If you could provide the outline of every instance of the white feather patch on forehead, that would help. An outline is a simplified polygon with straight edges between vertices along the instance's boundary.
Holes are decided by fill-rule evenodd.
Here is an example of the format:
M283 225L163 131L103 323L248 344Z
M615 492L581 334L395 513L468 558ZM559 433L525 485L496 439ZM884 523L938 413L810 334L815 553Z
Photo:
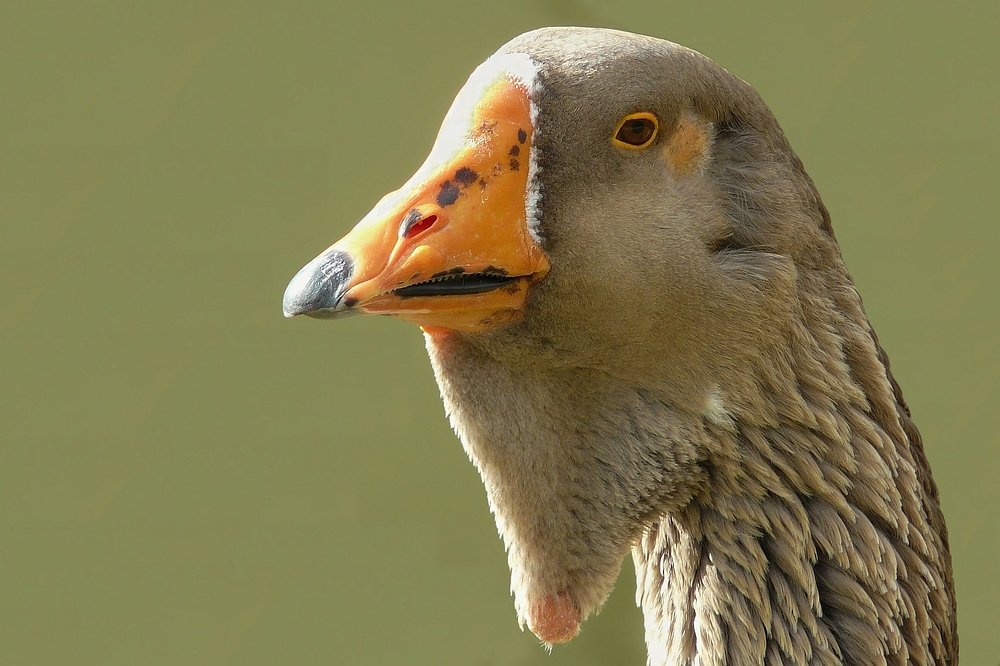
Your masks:
M529 99L529 116L533 129L537 130L537 111L535 101L538 88L538 77L539 65L526 54L519 53L493 55L476 68L457 95L443 121L435 142L427 159L406 183L397 190L386 195L362 221L379 220L389 213L413 188L424 182L442 167L452 161L467 144L474 128L474 111L476 106L493 86L505 79L510 79L524 87ZM537 231L537 208L538 200L535 176L537 171L536 154L533 148L530 152L525 206L528 228L536 242L540 241Z
M531 105L530 114L533 125L535 119L534 96L538 66L527 54L496 54L477 67L456 97L444 119L436 141L430 155L421 170L428 165L436 167L454 158L466 143L474 128L474 109L492 87L505 79L510 79L524 86Z

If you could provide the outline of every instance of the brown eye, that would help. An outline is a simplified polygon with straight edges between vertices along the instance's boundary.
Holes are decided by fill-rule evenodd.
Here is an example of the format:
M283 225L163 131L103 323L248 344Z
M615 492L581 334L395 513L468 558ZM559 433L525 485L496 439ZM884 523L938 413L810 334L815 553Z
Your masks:
M619 126L614 138L617 143L628 148L641 148L649 145L657 133L657 122L655 116L649 113L636 113L625 117Z

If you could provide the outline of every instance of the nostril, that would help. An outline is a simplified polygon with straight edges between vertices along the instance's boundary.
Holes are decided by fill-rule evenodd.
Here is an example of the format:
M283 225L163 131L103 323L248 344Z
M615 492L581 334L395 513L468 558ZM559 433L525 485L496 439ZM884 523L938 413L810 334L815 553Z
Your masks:
M407 238L412 237L431 227L437 220L437 215L430 215L411 226L406 235Z
M399 234L401 238L411 238L430 228L438 219L437 215L429 215L422 218L420 212L413 208L406 216L401 223Z

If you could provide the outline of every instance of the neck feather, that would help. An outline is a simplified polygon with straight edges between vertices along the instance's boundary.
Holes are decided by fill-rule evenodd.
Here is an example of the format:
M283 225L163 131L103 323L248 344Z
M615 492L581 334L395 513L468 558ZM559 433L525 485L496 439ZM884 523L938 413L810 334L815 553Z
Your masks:
M920 438L854 289L842 291L839 302L815 303L802 319L821 318L832 327L802 327L790 348L799 409L776 408L777 422L765 425L735 422L729 429L708 425L713 445L707 463L709 478L702 492L681 510L666 513L648 528L632 550L638 578L637 599L644 611L651 666L745 664L957 664L955 601L946 530ZM832 331L827 338L806 334L810 329ZM829 359L818 368L815 358Z

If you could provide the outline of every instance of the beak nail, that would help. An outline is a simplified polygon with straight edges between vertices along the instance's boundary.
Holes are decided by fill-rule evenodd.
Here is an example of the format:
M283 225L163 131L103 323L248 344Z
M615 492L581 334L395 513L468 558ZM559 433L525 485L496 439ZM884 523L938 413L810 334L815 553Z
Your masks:
M300 270L290 282L283 296L283 312L286 317L292 317L303 314L318 318L330 318L346 316L353 313L343 302L343 298L354 272L354 261L345 251L330 249L319 256Z

